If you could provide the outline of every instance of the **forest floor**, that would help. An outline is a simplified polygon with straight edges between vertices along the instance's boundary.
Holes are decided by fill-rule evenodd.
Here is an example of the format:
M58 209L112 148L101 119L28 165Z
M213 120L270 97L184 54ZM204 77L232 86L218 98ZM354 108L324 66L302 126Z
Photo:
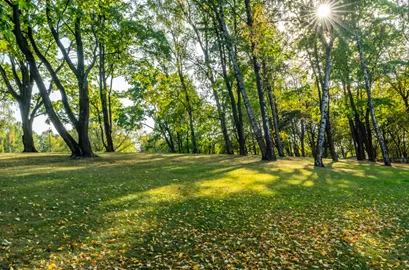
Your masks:
M0 159L0 269L34 269L119 269L140 268L167 269L209 269L213 268L270 269L309 269L313 268L350 269L409 268L409 166L399 165L389 168L374 164L343 161L328 164L327 168L313 168L311 159L289 158L270 163L260 162L258 157L145 154L102 154L100 158L89 160L70 160L62 154L1 154Z

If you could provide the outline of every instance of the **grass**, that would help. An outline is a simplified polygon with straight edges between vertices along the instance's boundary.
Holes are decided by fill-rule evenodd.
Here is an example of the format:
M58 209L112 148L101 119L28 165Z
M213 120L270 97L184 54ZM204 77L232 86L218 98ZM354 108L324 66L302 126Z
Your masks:
M313 168L311 159L285 159L272 163L261 163L258 157L203 156L146 154L104 154L99 159L70 161L64 155L28 154L2 154L0 158L0 269L115 269L144 268L167 269L255 268L293 269L350 269L409 268L409 167L403 166L388 168L379 165L347 161L331 164L326 168Z

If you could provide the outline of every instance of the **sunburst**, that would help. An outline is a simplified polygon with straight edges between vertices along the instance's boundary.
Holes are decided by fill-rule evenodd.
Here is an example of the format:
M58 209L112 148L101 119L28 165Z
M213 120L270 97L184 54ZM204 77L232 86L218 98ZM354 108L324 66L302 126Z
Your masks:
M317 0L315 1L310 1L306 9L307 11L304 16L307 20L309 26L313 25L314 28L319 27L324 30L337 27L344 27L341 20L341 15L345 13L350 12L346 8L354 3L345 3L339 0Z
M319 18L323 19L328 18L331 14L331 9L330 5L326 4L320 4L317 8L316 12L316 16Z

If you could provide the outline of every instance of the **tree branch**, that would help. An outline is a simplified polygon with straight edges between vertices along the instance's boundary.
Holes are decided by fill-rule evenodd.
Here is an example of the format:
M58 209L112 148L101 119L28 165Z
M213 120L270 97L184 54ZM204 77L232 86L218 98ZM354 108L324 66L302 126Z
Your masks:
M63 45L60 39L59 40L59 35L55 28L54 28L52 24L52 20L50 14L50 0L46 0L46 15L48 24L52 34L57 44L57 45L61 51L65 60L68 64L71 70L76 74L77 74L77 69L71 60L67 51Z
M13 97L14 98L18 101L19 101L21 97L14 90L7 76L7 74L4 68L0 64L0 72L6 85L7 89L7 90Z

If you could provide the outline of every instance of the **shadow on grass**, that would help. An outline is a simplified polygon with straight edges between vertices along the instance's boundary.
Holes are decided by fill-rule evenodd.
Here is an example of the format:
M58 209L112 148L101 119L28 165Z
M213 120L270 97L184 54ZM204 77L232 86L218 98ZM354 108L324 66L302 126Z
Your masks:
M358 165L352 162L335 163L332 168L316 169L310 165L311 160L281 160L276 163L259 162L257 157L110 154L98 159L71 161L62 156L21 156L2 159L0 187L1 216L0 225L0 240L6 239L13 244L0 250L0 268L12 264L20 267L24 264L41 267L54 264L63 268L97 266L101 268L120 267L151 267L155 268L204 266L257 268L284 265L300 267L308 266L346 268L363 268L378 264L403 262L409 259L400 241L407 239L407 194L409 183L401 184L402 176L408 178L408 170L390 169L373 165ZM396 244L393 253L381 246L388 243Z

